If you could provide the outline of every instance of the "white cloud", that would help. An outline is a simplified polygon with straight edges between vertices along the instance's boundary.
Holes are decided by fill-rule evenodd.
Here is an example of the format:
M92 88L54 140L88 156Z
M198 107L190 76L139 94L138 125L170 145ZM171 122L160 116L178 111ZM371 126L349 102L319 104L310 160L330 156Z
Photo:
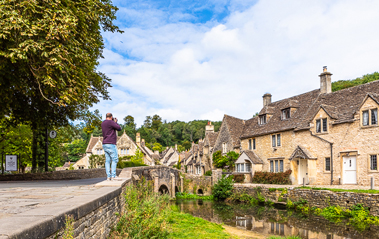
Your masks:
M379 1L278 1L261 1L249 8L241 11L242 1L232 1L230 10L234 10L222 25L212 22L205 25L187 23L163 24L159 14L153 14L152 18L144 15L144 22L152 21L151 27L125 29L125 34L104 34L107 44L99 70L111 77L114 87L111 92L112 102L103 101L94 108L99 108L104 115L106 110L113 110L123 117L129 114L134 116L140 125L147 115L159 114L164 120L185 120L202 119L221 120L224 113L246 119L251 117L262 107L262 95L267 92L271 92L274 101L319 88L318 74L322 72L322 66L326 65L333 74L332 80L350 79L378 70L377 57L379 53L377 42L379 35L377 29ZM134 10L130 16L145 14ZM130 57L135 60L126 59L126 55Z

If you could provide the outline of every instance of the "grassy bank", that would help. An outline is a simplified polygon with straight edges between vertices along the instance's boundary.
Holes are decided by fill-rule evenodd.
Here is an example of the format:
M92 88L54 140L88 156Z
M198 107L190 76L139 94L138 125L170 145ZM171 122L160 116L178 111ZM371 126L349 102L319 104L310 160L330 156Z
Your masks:
M168 195L159 195L153 192L151 183L142 180L142 182L136 186L127 186L125 194L126 203L125 208L125 213L121 215L117 226L113 229L109 238L113 239L130 238L149 239L157 238L161 239L170 238L194 238L198 239L205 238L234 238L225 232L222 226L214 223L209 222L203 219L194 217L189 214L182 213L174 206L170 205L169 199Z
M180 193L176 193L176 199L193 199L210 200L214 200L213 195L205 196L200 196L196 194L188 193L182 193L178 192Z

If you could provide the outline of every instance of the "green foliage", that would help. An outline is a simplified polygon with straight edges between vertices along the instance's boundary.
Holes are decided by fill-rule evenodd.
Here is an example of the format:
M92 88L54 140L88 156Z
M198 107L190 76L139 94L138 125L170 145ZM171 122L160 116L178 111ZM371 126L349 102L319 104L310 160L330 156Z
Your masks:
M239 154L233 151L228 152L225 156L222 156L222 155L221 151L217 151L212 155L213 163L217 168L223 168L227 165L230 169L234 168L234 164L237 159L238 159L239 155Z
M149 239L152 238L168 238L169 233L167 227L167 219L170 214L169 199L168 195L159 195L153 192L153 188L152 184L147 182L143 177L141 182L135 186L131 185L126 187L125 196L126 203L125 204L125 211L121 216L117 225L111 233L110 239L133 238Z
M144 156L142 152L138 149L137 149L135 153L136 154L132 156L130 160L132 160L130 161L136 164L143 164L144 162Z
M243 183L245 179L245 175L243 174L234 174L233 177L235 182L238 183Z
M266 239L303 239L301 237L295 236L282 237L280 236L271 236Z
M290 176L292 172L291 170L286 170L288 171L276 173L272 172L259 172L259 171L254 173L254 176L252 180L253 183L268 184L277 184L290 185L291 183Z
M153 146L152 150L155 151L159 151L161 153L163 150L163 148L161 144L156 142L156 143L153 144Z
M191 144L188 140L184 140L186 141L183 141L182 146L186 149L184 150L189 150L191 148Z
M363 75L362 77L359 77L353 80L341 80L334 82L332 82L332 90L333 92L344 89L359 85L363 84L377 80L379 80L379 73L377 72L373 72L375 73Z
M148 166L148 165L142 163L138 163L130 161L119 161L117 164L117 168L124 168L133 167Z
M209 200L213 200L213 195L207 196L200 196L196 194L189 193L183 192L184 193L179 192L175 194L177 200L178 199L196 199Z
M73 216L71 215L65 215L65 226L64 231L62 237L64 239L73 239L74 237L74 233L73 222L74 224Z
M231 196L233 191L233 186L234 182L232 178L233 177L225 177L225 175L223 175L221 179L216 183L214 185L212 189L212 194L216 200L223 200Z
M95 155L93 154L89 156L89 161L90 167L91 169L104 167L105 163L105 157L104 153L103 155Z
M66 144L66 146L64 148L67 153L67 157L69 161L74 162L75 162L82 158L85 153L87 147L87 143L85 140L81 139L77 139L68 144Z
M297 187L301 189L319 190L326 190L336 192L349 192L360 193L375 194L379 194L379 190L372 190L366 189L368 190L362 189L347 189L329 188L325 188L313 187L306 186L302 187Z
M204 175L207 176L212 176L212 170L209 170L205 172Z
M184 146L180 145L177 146L177 151L180 153L186 150Z

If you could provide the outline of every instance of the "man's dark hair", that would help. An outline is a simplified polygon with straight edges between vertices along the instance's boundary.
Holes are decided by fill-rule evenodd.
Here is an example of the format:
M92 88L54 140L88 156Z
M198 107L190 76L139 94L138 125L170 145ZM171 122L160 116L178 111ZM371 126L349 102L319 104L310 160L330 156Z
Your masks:
M106 118L108 118L112 117L112 113L107 113L106 116Z

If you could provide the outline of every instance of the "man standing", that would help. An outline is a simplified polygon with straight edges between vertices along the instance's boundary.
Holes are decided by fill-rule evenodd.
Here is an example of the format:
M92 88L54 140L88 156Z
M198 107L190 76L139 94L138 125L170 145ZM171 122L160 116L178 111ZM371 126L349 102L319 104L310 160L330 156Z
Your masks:
M105 155L106 160L105 161L105 168L107 176L107 180L109 181L117 178L116 173L116 168L118 161L117 142L117 134L116 130L121 132L121 128L117 123L117 118L113 118L112 113L107 113L106 116L106 120L103 121L101 125L102 129L103 137L103 147Z

